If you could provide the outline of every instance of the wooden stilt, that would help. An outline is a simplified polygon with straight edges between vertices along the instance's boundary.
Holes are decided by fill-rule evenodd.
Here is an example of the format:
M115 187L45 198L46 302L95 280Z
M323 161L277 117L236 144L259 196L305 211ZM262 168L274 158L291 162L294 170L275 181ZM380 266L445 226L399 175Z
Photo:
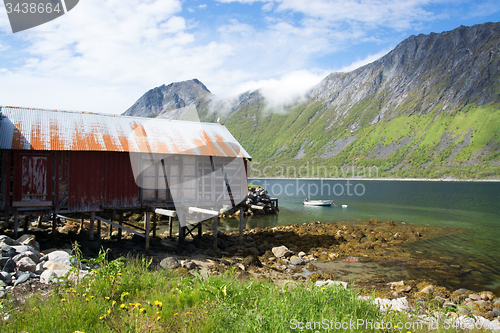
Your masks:
M113 227L110 223L108 226L109 230L108 228L108 237L111 239ZM113 211L112 210L111 215L110 221L112 221L113 220L113 216L115 212Z
M39 216L38 217L37 224L37 228L41 228L42 226L42 220L43 216L41 215Z
M54 212L52 216L52 238L55 239L57 235L57 213Z
M150 244L150 216L148 211L146 211L145 214L145 246L146 254L148 253Z
M202 224L200 221L200 224L199 222L197 226L198 230L198 239L200 239L201 241L202 235Z
M170 215L169 217L169 238L172 238L172 229L173 219Z
M124 212L120 211L119 216L119 225L122 226L123 224L123 213ZM121 240L122 236L122 228L118 228L118 240Z
M152 226L153 224L152 229L153 229L152 232L152 237L156 237L157 221L157 217L156 213L153 213Z
M101 238L101 227L102 225L100 220L97 220L97 239L100 240Z
M214 249L217 249L218 247L217 241L218 227L218 216L215 216L214 219Z
M94 240L94 230L95 216L95 212L93 211L91 212L90 213L90 217L89 234L89 238L90 240Z
M82 213L81 220L80 230L83 230L84 224L84 213Z
M18 210L15 210L14 215L14 238L17 239L18 237L18 233L19 215L17 211Z
M23 233L26 234L29 230L29 218L27 214L25 217L25 224Z
M186 227L181 226L180 221L179 224L179 238L178 242L179 250L182 250L183 244L184 244L185 232Z
M242 246L243 244L243 220L244 214L243 207L240 207L239 224L239 245Z

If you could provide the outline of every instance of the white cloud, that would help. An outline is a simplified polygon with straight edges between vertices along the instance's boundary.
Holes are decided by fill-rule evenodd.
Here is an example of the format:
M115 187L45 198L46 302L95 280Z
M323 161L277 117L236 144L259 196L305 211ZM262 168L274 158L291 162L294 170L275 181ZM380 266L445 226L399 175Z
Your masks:
M256 80L250 80L243 82L232 89L225 95L217 96L212 106L213 111L221 113L226 113L237 101L239 95L246 92L252 92L258 90L265 99L267 112L284 112L287 105L304 100L307 92L329 74L329 71L321 70L314 71L298 70L286 74L276 79Z
M14 34L17 40L27 43L23 65L10 69L11 73L7 78L5 73L0 73L0 89L3 93L0 104L28 105L32 99L39 107L56 108L68 105L73 110L85 105L94 111L121 113L129 107L145 91L155 86L176 81L191 79L195 77L207 77L223 64L225 60L231 53L231 46L212 41L206 44L197 44L193 33L187 30L184 18L177 15L182 9L180 1L153 0L145 2L136 0L122 2L99 0L82 1L69 13L32 31L42 30L55 32L40 34ZM107 96L115 102L107 102ZM107 91L106 95L98 91ZM91 101L95 107L91 108Z

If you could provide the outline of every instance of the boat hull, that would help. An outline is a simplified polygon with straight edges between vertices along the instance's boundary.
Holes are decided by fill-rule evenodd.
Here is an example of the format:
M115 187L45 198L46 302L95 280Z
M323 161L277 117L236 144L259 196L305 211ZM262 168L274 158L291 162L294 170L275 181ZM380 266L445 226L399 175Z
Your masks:
M333 200L311 200L309 201L304 201L303 204L309 206L330 206L333 204Z

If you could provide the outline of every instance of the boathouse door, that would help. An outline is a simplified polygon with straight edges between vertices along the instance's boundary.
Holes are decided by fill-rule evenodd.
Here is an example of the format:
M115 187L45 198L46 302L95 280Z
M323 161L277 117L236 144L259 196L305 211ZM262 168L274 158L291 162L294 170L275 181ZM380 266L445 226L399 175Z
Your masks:
M13 206L25 206L25 204L19 205L20 202L25 203L47 203L52 200L52 156L49 154L34 154L15 152L15 178L14 182L16 185L13 192L14 200L18 205Z

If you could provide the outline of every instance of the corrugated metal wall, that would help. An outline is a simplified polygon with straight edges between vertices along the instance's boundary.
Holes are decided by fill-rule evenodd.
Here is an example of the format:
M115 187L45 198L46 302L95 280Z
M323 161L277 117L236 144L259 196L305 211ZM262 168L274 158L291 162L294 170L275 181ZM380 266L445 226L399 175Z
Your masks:
M69 152L69 176L68 199L68 209L72 212L96 211L102 208L117 208L138 207L138 202L139 190L134 180L130 159L128 153L112 152L90 152Z

